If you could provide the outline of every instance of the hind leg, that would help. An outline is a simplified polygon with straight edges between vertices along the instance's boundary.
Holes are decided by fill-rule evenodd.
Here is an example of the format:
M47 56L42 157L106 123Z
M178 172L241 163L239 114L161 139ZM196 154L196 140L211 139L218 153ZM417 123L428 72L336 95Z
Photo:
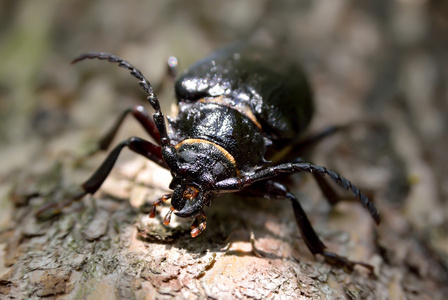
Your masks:
M304 241L310 251L314 255L318 254L322 255L327 263L331 264L344 269L348 272L353 272L355 265L363 266L373 273L374 269L371 265L362 262L352 261L347 258L332 252L326 251L326 247L314 230L306 214L297 198L292 194L288 190L285 186L277 182L270 180L256 184L243 192L259 196L263 196L267 198L284 199L289 199L291 202L296 221Z

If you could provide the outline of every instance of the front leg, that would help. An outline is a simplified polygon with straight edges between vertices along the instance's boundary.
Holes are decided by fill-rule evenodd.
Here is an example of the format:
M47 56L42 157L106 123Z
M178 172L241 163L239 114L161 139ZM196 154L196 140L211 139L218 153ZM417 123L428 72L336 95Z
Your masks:
M137 137L132 137L117 145L108 155L101 165L90 178L81 185L81 191L71 198L63 202L54 203L50 203L43 206L35 213L38 218L45 219L60 214L64 208L70 206L75 202L81 200L86 194L94 194L99 189L110 173L122 150L126 147L132 151L145 157L163 167L168 168L162 156L162 149L161 147L150 142Z

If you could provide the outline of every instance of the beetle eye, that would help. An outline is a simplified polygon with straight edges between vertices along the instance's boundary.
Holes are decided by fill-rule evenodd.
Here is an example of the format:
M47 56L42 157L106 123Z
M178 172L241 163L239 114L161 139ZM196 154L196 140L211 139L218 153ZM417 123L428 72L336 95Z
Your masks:
M186 187L183 192L183 198L187 199L191 201L192 200L196 197L199 192L200 191L196 188L192 186L186 186Z

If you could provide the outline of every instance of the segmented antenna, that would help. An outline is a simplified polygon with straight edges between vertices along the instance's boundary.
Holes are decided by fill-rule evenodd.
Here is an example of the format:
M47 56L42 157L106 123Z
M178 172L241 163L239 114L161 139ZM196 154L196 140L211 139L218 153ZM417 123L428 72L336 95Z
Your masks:
M242 180L242 186L247 186L255 182L275 177L283 173L291 173L299 171L311 173L315 172L321 175L321 176L328 175L331 180L346 190L350 190L353 194L369 212L372 217L378 225L380 222L380 216L374 204L353 184L348 180L335 172L324 167L315 165L310 163L286 163L279 165L270 167L259 171L254 174L248 176Z
M140 80L139 84L144 91L148 94L147 99L148 101L155 111L153 118L161 137L161 142L162 146L167 146L170 144L170 140L168 136L163 114L160 107L159 99L154 93L153 89L150 83L139 70L132 65L128 62L112 54L103 52L90 52L81 55L74 59L71 63L72 64L76 63L85 59L93 59L106 60L113 63L118 63L118 66L129 70L131 75L139 80Z

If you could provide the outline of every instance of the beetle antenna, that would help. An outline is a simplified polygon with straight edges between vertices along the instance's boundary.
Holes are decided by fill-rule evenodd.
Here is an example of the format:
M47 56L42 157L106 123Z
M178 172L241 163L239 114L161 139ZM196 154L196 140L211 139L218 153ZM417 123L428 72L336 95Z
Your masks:
M322 176L327 175L332 181L346 190L350 190L353 194L369 212L378 225L380 222L380 216L374 204L353 184L348 180L340 175L324 167L315 165L310 163L285 163L278 165L269 167L258 171L249 175L242 179L238 178L229 178L215 184L215 186L218 190L225 191L239 191L251 185L256 182L276 177L282 174L288 174L301 171L311 173L316 173Z
M106 60L113 63L118 63L118 66L129 70L131 75L139 80L140 80L139 84L146 93L148 94L147 99L148 101L155 111L153 118L157 128L160 134L162 146L167 146L170 144L170 140L168 136L163 114L160 107L159 99L154 93L153 89L150 83L140 71L128 62L112 54L107 53L103 52L90 52L81 55L74 59L71 63L72 64L76 63L85 59L95 59Z

